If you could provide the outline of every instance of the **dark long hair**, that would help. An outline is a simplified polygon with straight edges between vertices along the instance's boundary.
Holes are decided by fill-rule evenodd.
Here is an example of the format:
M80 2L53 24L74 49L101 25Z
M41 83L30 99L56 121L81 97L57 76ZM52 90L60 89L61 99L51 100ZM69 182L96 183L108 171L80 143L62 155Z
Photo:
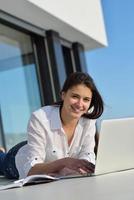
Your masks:
M68 77L64 83L63 88L62 87L61 93L63 92L67 92L68 90L74 86L81 84L82 84L88 87L92 92L92 98L90 106L87 113L83 114L83 118L84 117L91 119L96 119L101 116L102 112L103 114L104 107L102 98L92 78L89 74L81 72L74 72ZM55 103L55 105L60 105L62 108L63 103L62 99L61 101Z

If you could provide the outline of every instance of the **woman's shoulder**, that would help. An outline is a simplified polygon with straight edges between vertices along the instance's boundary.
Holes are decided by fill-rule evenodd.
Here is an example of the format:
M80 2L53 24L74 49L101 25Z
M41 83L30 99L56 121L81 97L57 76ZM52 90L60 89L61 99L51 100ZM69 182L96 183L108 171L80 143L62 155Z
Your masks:
M48 119L49 120L54 112L58 112L59 108L60 107L53 105L55 106L51 105L47 105L49 106L44 106L33 112L32 115L33 117L41 119L41 118L46 119Z
M93 125L96 123L96 119L91 119L83 117L81 117L80 123L84 125L82 126L85 126L88 125L86 126Z
M40 108L36 110L31 114L37 115L41 113L48 113L57 108L57 106L49 105L41 107Z

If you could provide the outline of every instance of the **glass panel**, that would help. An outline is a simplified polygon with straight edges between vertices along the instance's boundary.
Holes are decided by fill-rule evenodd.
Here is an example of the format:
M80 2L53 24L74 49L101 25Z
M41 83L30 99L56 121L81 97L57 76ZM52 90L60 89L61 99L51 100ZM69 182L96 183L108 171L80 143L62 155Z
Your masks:
M3 130L5 134L7 149L8 149L15 144L20 141L26 139L26 131L28 120L32 111L36 109L41 106L40 94L39 91L37 78L36 73L36 67L34 61L34 57L32 45L30 36L18 31L4 25L0 24L0 106L3 126Z
M63 57L64 59L65 68L67 76L68 76L74 71L76 70L73 68L72 58L71 53L71 49L65 46L62 46Z

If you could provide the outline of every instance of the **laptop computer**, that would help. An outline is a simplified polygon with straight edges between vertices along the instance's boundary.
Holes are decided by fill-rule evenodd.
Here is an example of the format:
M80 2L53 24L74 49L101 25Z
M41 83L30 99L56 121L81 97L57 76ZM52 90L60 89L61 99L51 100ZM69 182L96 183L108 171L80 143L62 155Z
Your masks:
M115 172L132 169L134 169L134 118L121 118L119 119L111 119L103 120L101 124L101 127L99 137L99 141L97 155L96 163L95 168L95 172L91 174L74 174L63 176L58 176L55 178L61 179L80 178L89 176L93 176L105 174Z
M83 177L100 175L115 172L131 169L134 169L134 118L122 118L120 119L113 119L103 120L101 124L100 134L99 135L99 141L97 155L96 163L95 168L95 172L91 174L80 175L69 175L62 178L68 179L66 178L76 178Z
M131 169L134 168L134 118L123 118L119 119L115 119L103 120L101 124L100 134L99 141L97 157L94 176L95 175L96 175L114 172Z

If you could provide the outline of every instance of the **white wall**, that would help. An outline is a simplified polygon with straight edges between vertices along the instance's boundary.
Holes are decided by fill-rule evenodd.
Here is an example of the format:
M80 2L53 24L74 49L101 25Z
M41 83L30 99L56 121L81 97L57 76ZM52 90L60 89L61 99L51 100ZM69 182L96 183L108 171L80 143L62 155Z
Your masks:
M33 24L39 27L47 30L52 29L59 32L62 37L72 42L76 42L77 41L85 45L85 49L90 49L99 47L107 45L107 41L106 36L100 0L11 0L13 1L5 0L0 0L0 6L2 10L28 22Z
M27 0L35 4L45 10L59 19L70 25L74 28L98 41L103 42L101 43L107 44L106 39L104 24L104 22L102 12L101 4L100 0L52 0Z

